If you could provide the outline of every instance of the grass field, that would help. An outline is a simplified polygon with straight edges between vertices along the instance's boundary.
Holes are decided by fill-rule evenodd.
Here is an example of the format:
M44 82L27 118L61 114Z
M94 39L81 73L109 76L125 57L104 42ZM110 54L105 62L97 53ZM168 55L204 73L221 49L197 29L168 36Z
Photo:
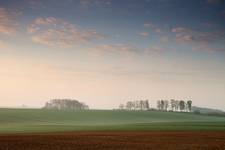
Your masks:
M0 134L11 133L26 133L49 132L79 131L190 131L194 130L201 131L225 131L225 117L216 117L210 116L196 115L189 113L162 112L154 111L120 111L100 110L78 111L56 111L52 110L30 109L0 109Z

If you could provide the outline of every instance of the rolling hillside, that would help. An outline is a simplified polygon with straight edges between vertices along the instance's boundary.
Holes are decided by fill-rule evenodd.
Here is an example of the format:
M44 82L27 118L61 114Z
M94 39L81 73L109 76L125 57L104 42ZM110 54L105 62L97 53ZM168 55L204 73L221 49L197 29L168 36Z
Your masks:
M71 131L114 130L169 130L225 130L225 117L214 117L210 116L196 115L189 113L162 112L154 111L120 111L100 110L78 111L56 111L52 110L30 109L0 109L0 133L18 133L41 132L52 132Z

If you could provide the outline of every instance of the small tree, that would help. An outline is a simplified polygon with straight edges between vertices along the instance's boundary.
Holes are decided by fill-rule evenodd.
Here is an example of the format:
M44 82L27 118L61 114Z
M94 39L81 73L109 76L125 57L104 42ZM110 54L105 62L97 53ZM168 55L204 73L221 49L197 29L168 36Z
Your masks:
M149 105L149 101L147 100L145 100L145 109L148 110L149 110L150 106Z
M139 102L140 109L143 110L144 108L144 102L145 101L141 100Z
M161 110L161 101L159 99L157 102L157 109L160 110Z
M165 104L164 100L161 100L160 104L161 110L164 110L165 106Z
M171 110L173 111L177 110L175 109L176 107L176 101L173 99L171 99L170 102Z
M185 103L182 99L179 103L179 107L182 112L185 108Z
M175 110L178 111L179 111L179 107L180 101L179 100L175 100Z
M119 107L120 110L123 110L124 108L124 104L120 104Z
M168 100L164 100L164 109L167 111L169 107L169 101Z
M190 100L188 101L187 102L187 107L189 112L193 111L192 110L192 101Z
M130 101L128 101L126 105L126 108L127 110L131 110L133 105L134 104Z

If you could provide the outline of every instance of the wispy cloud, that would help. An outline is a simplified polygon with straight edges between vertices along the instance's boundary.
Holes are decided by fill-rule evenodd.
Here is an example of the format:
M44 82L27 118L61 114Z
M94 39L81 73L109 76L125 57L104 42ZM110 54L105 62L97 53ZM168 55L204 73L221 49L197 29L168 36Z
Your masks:
M182 27L175 27L177 28L173 28L171 31L176 34L176 40L179 42L211 42L220 40L224 40L225 38L225 31L221 30L209 31L200 31L188 28Z
M210 4L219 4L225 1L223 0L207 0L207 3Z
M144 27L149 28L153 28L155 26L151 23L147 22L143 24Z
M89 49L89 50L93 52L97 55L112 54L116 54L128 56L133 56L137 55L142 54L150 55L162 52L164 49L159 46L153 46L145 48L141 48L133 45L125 44L101 44L103 45L98 45Z
M99 33L94 30L82 30L73 24L70 23L61 19L56 18L52 17L47 17L49 18L37 18L37 19L33 21L33 23L29 25L28 30L27 28L28 33L32 35L32 40L37 43L42 44L49 46L69 47L87 43L88 42L92 40L101 39L105 38L105 35Z
M146 54L151 54L149 55L154 54L158 54L164 51L165 51L165 49L159 46L153 46L149 47L145 49L144 50L145 55Z
M0 8L0 34L11 35L15 34L17 32L18 28L18 22L16 21L18 16L22 13L20 12L18 12L12 11L8 9L1 7Z
M145 27L145 28L153 30L155 33L160 34L161 34L166 30L165 27L163 27L159 25L147 22L142 25Z
M91 49L95 51L93 52L96 52L100 54L109 53L120 53L118 54L127 53L135 53L139 51L140 50L136 47L131 45L119 44L101 44L103 45L98 45L95 47Z
M191 44L194 46L193 50L198 50L213 51L217 52L218 51L225 51L222 49L211 46L213 43L222 42L220 41L225 41L225 31L223 30L204 31L196 30L190 28L182 27L175 27L177 28L172 28L171 32L175 33L177 43L190 44Z
M200 51L213 52L225 52L225 48L221 48L220 46L220 48L216 47L213 47L206 43L202 43L195 45L192 49L196 51Z
M149 35L149 33L147 32L142 32L138 34L141 36L146 37L150 36Z
M168 39L168 35L167 35L169 30L167 26L165 25L161 26L163 25L159 25L152 23L147 22L143 24L144 27L152 33L157 34L157 35L159 38L160 42L164 42L164 43L169 41ZM144 32L143 31L142 36L145 36L147 37L147 34L145 35L145 33L148 33L150 32Z

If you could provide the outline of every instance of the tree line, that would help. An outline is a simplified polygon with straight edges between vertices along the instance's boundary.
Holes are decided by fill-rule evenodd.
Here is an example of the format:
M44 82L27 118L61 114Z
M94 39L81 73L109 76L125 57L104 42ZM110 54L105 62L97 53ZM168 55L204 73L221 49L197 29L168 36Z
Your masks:
M49 109L64 110L84 110L89 109L88 105L87 105L76 100L68 99L53 99L51 100L45 104L44 109Z
M168 100L158 100L157 103L157 110L164 111L180 111L191 112L192 110L192 101L190 100L186 101L182 100L178 100L172 99L170 101ZM147 100L137 100L135 101L127 101L126 104L120 104L119 107L120 110L147 110L151 109L150 106L149 101Z
M192 101L190 100L186 101L182 100L178 100L172 99L170 101L168 100L158 100L157 103L157 109L163 111L182 111L191 112L192 110Z
M150 108L149 101L147 100L137 100L135 101L127 101L125 105L124 104L120 104L119 109L124 110L122 109L131 110L148 110Z

